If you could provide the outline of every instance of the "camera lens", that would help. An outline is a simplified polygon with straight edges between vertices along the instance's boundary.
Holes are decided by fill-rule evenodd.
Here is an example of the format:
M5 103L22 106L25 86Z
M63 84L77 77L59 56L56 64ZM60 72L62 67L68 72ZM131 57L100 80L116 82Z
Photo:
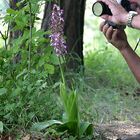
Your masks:
M96 16L100 16L104 14L112 15L111 11L106 4L100 1L96 2L95 2L92 7L93 14Z
M103 12L103 7L101 3L99 2L97 2L93 4L92 10L94 14L94 15L99 16L101 16Z

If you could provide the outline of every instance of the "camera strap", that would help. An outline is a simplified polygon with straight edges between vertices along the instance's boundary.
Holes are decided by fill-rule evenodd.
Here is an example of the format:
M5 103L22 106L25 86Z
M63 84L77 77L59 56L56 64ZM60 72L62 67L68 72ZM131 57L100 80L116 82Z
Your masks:
M140 42L140 38L139 38L137 43L134 49L135 52Z

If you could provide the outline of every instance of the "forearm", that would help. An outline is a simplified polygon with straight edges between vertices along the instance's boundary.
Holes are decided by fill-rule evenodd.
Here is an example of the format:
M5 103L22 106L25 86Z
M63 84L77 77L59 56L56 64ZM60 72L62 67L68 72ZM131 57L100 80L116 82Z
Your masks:
M132 24L131 22L133 28L138 29L140 29L140 14L139 14L135 16L134 16L132 20ZM124 18L121 18L123 24L127 25L127 21L129 14L128 16L128 12L125 16L122 17Z
M126 48L120 51L123 56L125 59L129 67L133 73L138 82L140 83L140 57L134 52L130 46L127 46Z

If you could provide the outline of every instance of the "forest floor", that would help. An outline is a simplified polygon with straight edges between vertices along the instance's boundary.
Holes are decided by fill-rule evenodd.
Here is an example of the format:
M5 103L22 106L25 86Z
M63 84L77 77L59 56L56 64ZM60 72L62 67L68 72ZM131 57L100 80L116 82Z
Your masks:
M99 135L102 136L101 140L125 140L125 138L135 137L137 134L139 139L140 140L140 123L133 123L117 122L113 122L109 124L105 124L97 125L95 126L97 135L98 135L97 138ZM19 139L22 140L62 140L59 138L51 138L51 137L48 139L44 138L42 134L40 133L36 134L23 134L23 136ZM15 138L13 138L10 136L6 136L4 137L0 137L0 140L15 140ZM134 139L131 140L138 140L134 138Z
M97 130L99 134L104 136L107 140L114 140L121 139L123 140L125 138L135 136L139 134L140 134L140 123L133 123L117 122L113 122L115 123L107 124L103 124L99 125ZM139 138L140 140L140 137Z

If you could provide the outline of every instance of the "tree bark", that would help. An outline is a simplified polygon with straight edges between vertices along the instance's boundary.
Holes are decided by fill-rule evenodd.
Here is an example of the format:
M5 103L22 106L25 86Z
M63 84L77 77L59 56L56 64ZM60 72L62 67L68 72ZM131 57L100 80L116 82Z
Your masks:
M44 13L42 21L41 28L42 29L45 31L47 31L48 30L50 21L52 8L53 6L53 2L46 2L45 4ZM44 37L49 37L47 35Z
M84 65L83 52L83 36L84 22L85 4L86 0L62 0L62 1L61 5L64 10L64 18L65 22L64 31L66 38L68 49L68 51L72 57L70 57L70 60L68 64L68 67L73 69L77 69L79 66Z

